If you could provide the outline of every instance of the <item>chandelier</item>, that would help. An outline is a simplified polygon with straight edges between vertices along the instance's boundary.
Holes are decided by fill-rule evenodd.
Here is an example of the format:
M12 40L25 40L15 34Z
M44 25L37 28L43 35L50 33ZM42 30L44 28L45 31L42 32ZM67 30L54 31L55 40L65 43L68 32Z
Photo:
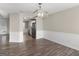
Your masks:
M47 15L48 13L48 12L43 10L42 3L38 3L38 9L33 12L37 17L41 17L41 18Z

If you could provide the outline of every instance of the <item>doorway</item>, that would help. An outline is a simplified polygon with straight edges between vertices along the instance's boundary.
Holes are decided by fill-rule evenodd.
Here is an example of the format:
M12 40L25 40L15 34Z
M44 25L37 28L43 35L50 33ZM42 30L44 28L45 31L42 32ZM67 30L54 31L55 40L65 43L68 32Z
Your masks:
M31 39L36 39L36 19L31 19L27 21L24 21L25 24L24 29L24 36L29 39L28 37L33 38Z

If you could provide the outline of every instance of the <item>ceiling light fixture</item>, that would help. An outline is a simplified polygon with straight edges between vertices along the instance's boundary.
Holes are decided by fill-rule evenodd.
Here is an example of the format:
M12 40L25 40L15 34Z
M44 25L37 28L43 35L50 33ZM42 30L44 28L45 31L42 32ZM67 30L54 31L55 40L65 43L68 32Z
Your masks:
M33 12L37 17L43 17L48 14L48 12L43 10L42 3L38 3L38 9Z

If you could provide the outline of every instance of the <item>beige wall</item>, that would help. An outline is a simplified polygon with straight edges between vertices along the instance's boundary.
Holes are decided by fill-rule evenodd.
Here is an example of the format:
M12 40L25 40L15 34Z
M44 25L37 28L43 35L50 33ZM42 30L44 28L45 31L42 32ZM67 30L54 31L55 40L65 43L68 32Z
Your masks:
M72 8L59 12L56 13L49 16L43 20L43 21L44 27L43 25L44 29L44 30L51 31L63 32L72 33L78 33L79 35L79 6Z
M49 17L44 19L43 21L44 25L44 30L54 31L63 32L77 33L79 33L79 7L74 7L76 8L72 8L64 11L59 12L49 16Z
M10 19L8 20L10 20L9 24L10 28L9 26L9 31L10 37L9 35L10 39L9 41L12 42L23 42L24 38L23 40L23 19L22 14L18 13L19 14L15 13L14 14L10 14Z
M79 7L78 6L73 8L72 8L59 12L56 13L51 15L46 18L43 19L43 23L44 31L43 30L44 34L44 38L57 43L61 44L65 46L67 46L71 48L79 50Z
M10 32L19 32L20 27L19 29L20 26L19 23L21 21L17 20L19 19L19 14L11 14L10 17L10 23L9 21L10 25Z

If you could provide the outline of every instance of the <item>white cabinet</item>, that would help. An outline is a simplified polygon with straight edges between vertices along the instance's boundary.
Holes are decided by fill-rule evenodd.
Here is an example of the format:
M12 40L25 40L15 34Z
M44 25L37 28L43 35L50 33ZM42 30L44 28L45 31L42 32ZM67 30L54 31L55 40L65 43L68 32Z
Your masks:
M7 34L8 32L8 21L9 23L8 19L0 18L0 34Z
M3 44L7 44L9 41L9 35L7 34L0 34L0 43Z

